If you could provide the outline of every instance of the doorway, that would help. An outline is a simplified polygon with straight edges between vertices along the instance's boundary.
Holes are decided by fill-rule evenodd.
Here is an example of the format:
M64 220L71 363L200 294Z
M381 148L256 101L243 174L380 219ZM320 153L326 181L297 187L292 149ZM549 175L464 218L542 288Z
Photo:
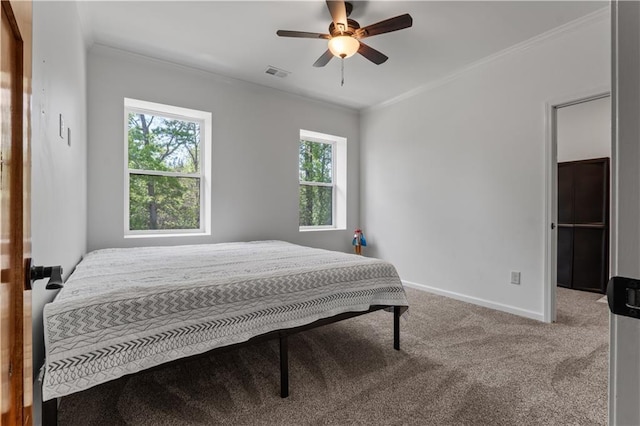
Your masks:
M544 318L545 322L554 322L556 318L556 290L558 283L566 287L603 292L609 276L612 254L610 248L611 227L608 222L611 215L609 164L611 156L611 101L608 89L547 104L547 187L546 258ZM583 205L585 195L592 207L586 214ZM586 180L591 180L590 186L585 187ZM599 190L593 190L593 185L599 186Z
M611 126L610 120L611 98L607 96L557 108L556 116L557 164L557 216L557 284L562 287L578 290L590 291L604 294L609 277L609 241Z

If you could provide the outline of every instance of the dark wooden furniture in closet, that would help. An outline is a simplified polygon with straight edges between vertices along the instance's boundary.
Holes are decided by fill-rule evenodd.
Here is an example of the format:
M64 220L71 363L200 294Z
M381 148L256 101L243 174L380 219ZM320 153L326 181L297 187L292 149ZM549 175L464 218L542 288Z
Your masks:
M559 286L604 293L608 279L609 257L609 158L599 158L586 160L558 163L558 221L557 280Z

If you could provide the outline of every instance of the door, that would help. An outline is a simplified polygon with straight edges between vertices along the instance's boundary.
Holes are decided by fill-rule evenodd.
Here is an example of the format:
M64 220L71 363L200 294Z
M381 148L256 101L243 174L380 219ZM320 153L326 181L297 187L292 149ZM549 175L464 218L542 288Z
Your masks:
M615 221L612 246L614 255L614 274L640 279L640 192L640 101L640 3L633 1L612 1L611 6L612 28L612 104L613 158L614 217ZM640 326L640 320L616 315L612 315L610 323L611 341L610 350L609 425L640 425Z
M31 336L31 293L25 290L27 262L30 250L30 119L31 61L31 3L23 0L17 1L1 1L1 24L0 43L1 47L0 78L1 137L0 146L0 303L1 307L0 324L0 393L1 425L31 424L32 393Z
M558 181L558 248L557 277L558 285L570 288L604 293L609 275L609 158L591 159L558 163L557 177Z
M558 220L557 253L557 282L559 286L571 288L573 280L573 226L574 216L573 212L574 200L574 176L572 164L562 163L558 163L557 172L557 189L558 193L557 214Z

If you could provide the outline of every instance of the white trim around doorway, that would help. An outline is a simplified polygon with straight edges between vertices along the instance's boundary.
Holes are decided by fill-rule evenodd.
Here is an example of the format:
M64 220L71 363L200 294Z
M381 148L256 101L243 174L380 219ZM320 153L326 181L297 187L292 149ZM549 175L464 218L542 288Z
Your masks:
M589 91L566 96L548 101L545 105L545 197L544 211L545 215L544 222L544 243L545 247L544 266L543 316L544 322L556 322L557 254L557 112L559 108L599 99L610 96L610 87L599 87ZM610 202L610 261L615 258L615 235L611 230L615 229L614 219L615 195L612 190ZM614 153L612 140L612 168L614 163L613 159ZM611 173L612 179L614 174L612 169Z

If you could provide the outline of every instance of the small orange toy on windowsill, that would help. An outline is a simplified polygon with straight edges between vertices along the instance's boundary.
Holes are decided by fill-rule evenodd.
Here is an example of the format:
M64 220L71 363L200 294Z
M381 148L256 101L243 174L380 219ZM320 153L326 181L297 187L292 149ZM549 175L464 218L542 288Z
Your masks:
M354 236L352 242L356 254L361 255L362 253L362 247L365 247L367 244L366 239L362 230L358 228L354 232Z

